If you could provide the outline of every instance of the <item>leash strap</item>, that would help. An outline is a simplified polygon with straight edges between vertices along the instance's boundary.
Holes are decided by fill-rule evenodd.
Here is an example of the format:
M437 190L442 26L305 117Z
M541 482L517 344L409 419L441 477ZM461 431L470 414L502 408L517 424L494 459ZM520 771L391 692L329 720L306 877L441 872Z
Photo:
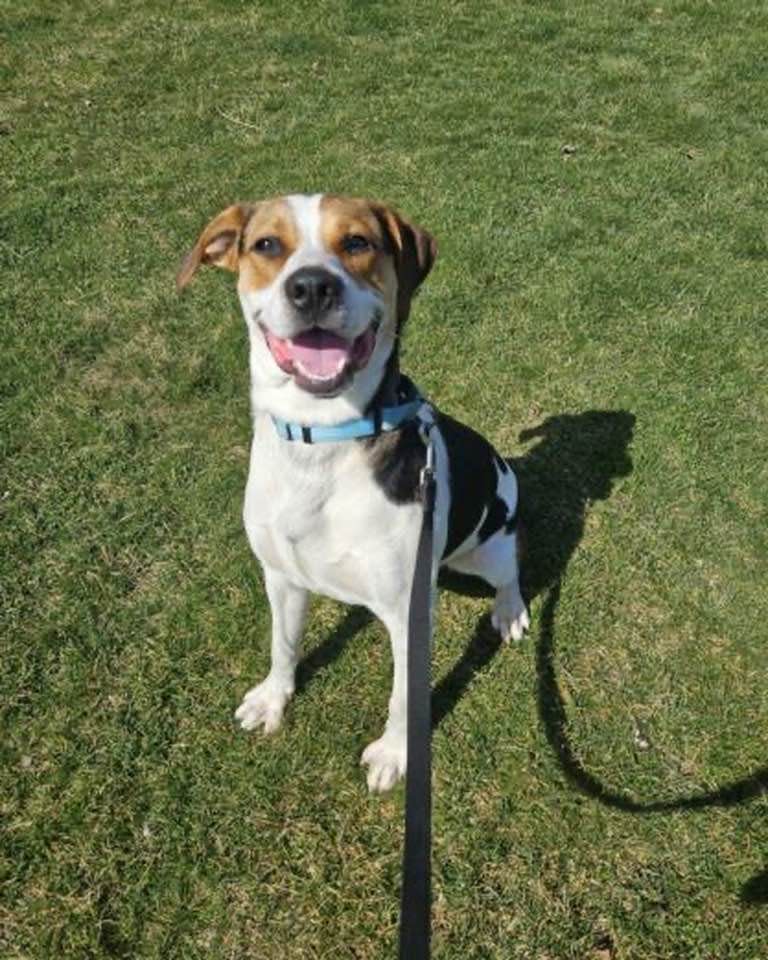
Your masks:
M429 434L432 424L422 423L423 434L427 448L427 461L421 472L420 489L423 514L409 607L407 666L407 763L405 796L405 836L400 925L400 960L428 960L430 953L431 865L431 610L434 510L436 489L433 446Z

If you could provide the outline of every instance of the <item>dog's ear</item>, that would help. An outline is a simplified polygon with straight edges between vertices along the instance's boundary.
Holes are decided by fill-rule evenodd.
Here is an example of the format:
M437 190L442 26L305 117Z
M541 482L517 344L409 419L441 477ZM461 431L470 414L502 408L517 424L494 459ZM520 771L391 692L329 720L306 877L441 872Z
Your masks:
M389 238L394 255L398 281L398 301L397 305L398 321L402 322L407 318L413 296L432 268L437 255L437 245L435 239L426 231L407 221L391 209L383 206L378 208L379 219Z
M181 291L191 280L201 264L210 264L234 271L238 270L238 258L241 235L251 215L252 207L242 204L235 204L222 211L205 227L194 246L185 257L177 273L176 282L177 290Z

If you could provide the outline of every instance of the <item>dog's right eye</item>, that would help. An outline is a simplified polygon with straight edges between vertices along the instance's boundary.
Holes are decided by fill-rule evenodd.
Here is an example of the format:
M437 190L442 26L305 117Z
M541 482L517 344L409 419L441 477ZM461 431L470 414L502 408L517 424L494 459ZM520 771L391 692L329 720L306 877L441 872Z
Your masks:
M253 245L252 249L256 252L264 256L273 257L280 255L283 249L281 241L276 236L265 236L257 240Z

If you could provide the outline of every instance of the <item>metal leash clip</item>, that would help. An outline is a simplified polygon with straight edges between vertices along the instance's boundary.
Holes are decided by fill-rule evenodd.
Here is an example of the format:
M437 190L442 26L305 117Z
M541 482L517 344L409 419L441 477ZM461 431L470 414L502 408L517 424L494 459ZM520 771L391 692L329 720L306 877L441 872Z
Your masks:
M426 447L426 461L420 472L419 489L424 513L431 512L434 508L436 488L434 444L431 438L432 423L423 422L420 427L420 434Z

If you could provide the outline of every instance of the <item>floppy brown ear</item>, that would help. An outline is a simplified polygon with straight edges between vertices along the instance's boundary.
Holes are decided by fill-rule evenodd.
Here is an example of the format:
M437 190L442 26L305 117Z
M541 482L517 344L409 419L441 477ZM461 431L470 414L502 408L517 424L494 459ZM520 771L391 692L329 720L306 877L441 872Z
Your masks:
M238 270L238 259L240 238L252 211L250 206L242 204L235 204L222 211L205 227L194 246L183 260L176 277L176 285L179 292L188 284L201 264L210 264L234 271Z
M405 220L397 212L382 206L380 213L383 224L390 238L394 254L398 281L398 301L397 305L398 321L402 322L407 318L411 301L416 291L431 270L437 255L437 245L435 240L428 232Z

